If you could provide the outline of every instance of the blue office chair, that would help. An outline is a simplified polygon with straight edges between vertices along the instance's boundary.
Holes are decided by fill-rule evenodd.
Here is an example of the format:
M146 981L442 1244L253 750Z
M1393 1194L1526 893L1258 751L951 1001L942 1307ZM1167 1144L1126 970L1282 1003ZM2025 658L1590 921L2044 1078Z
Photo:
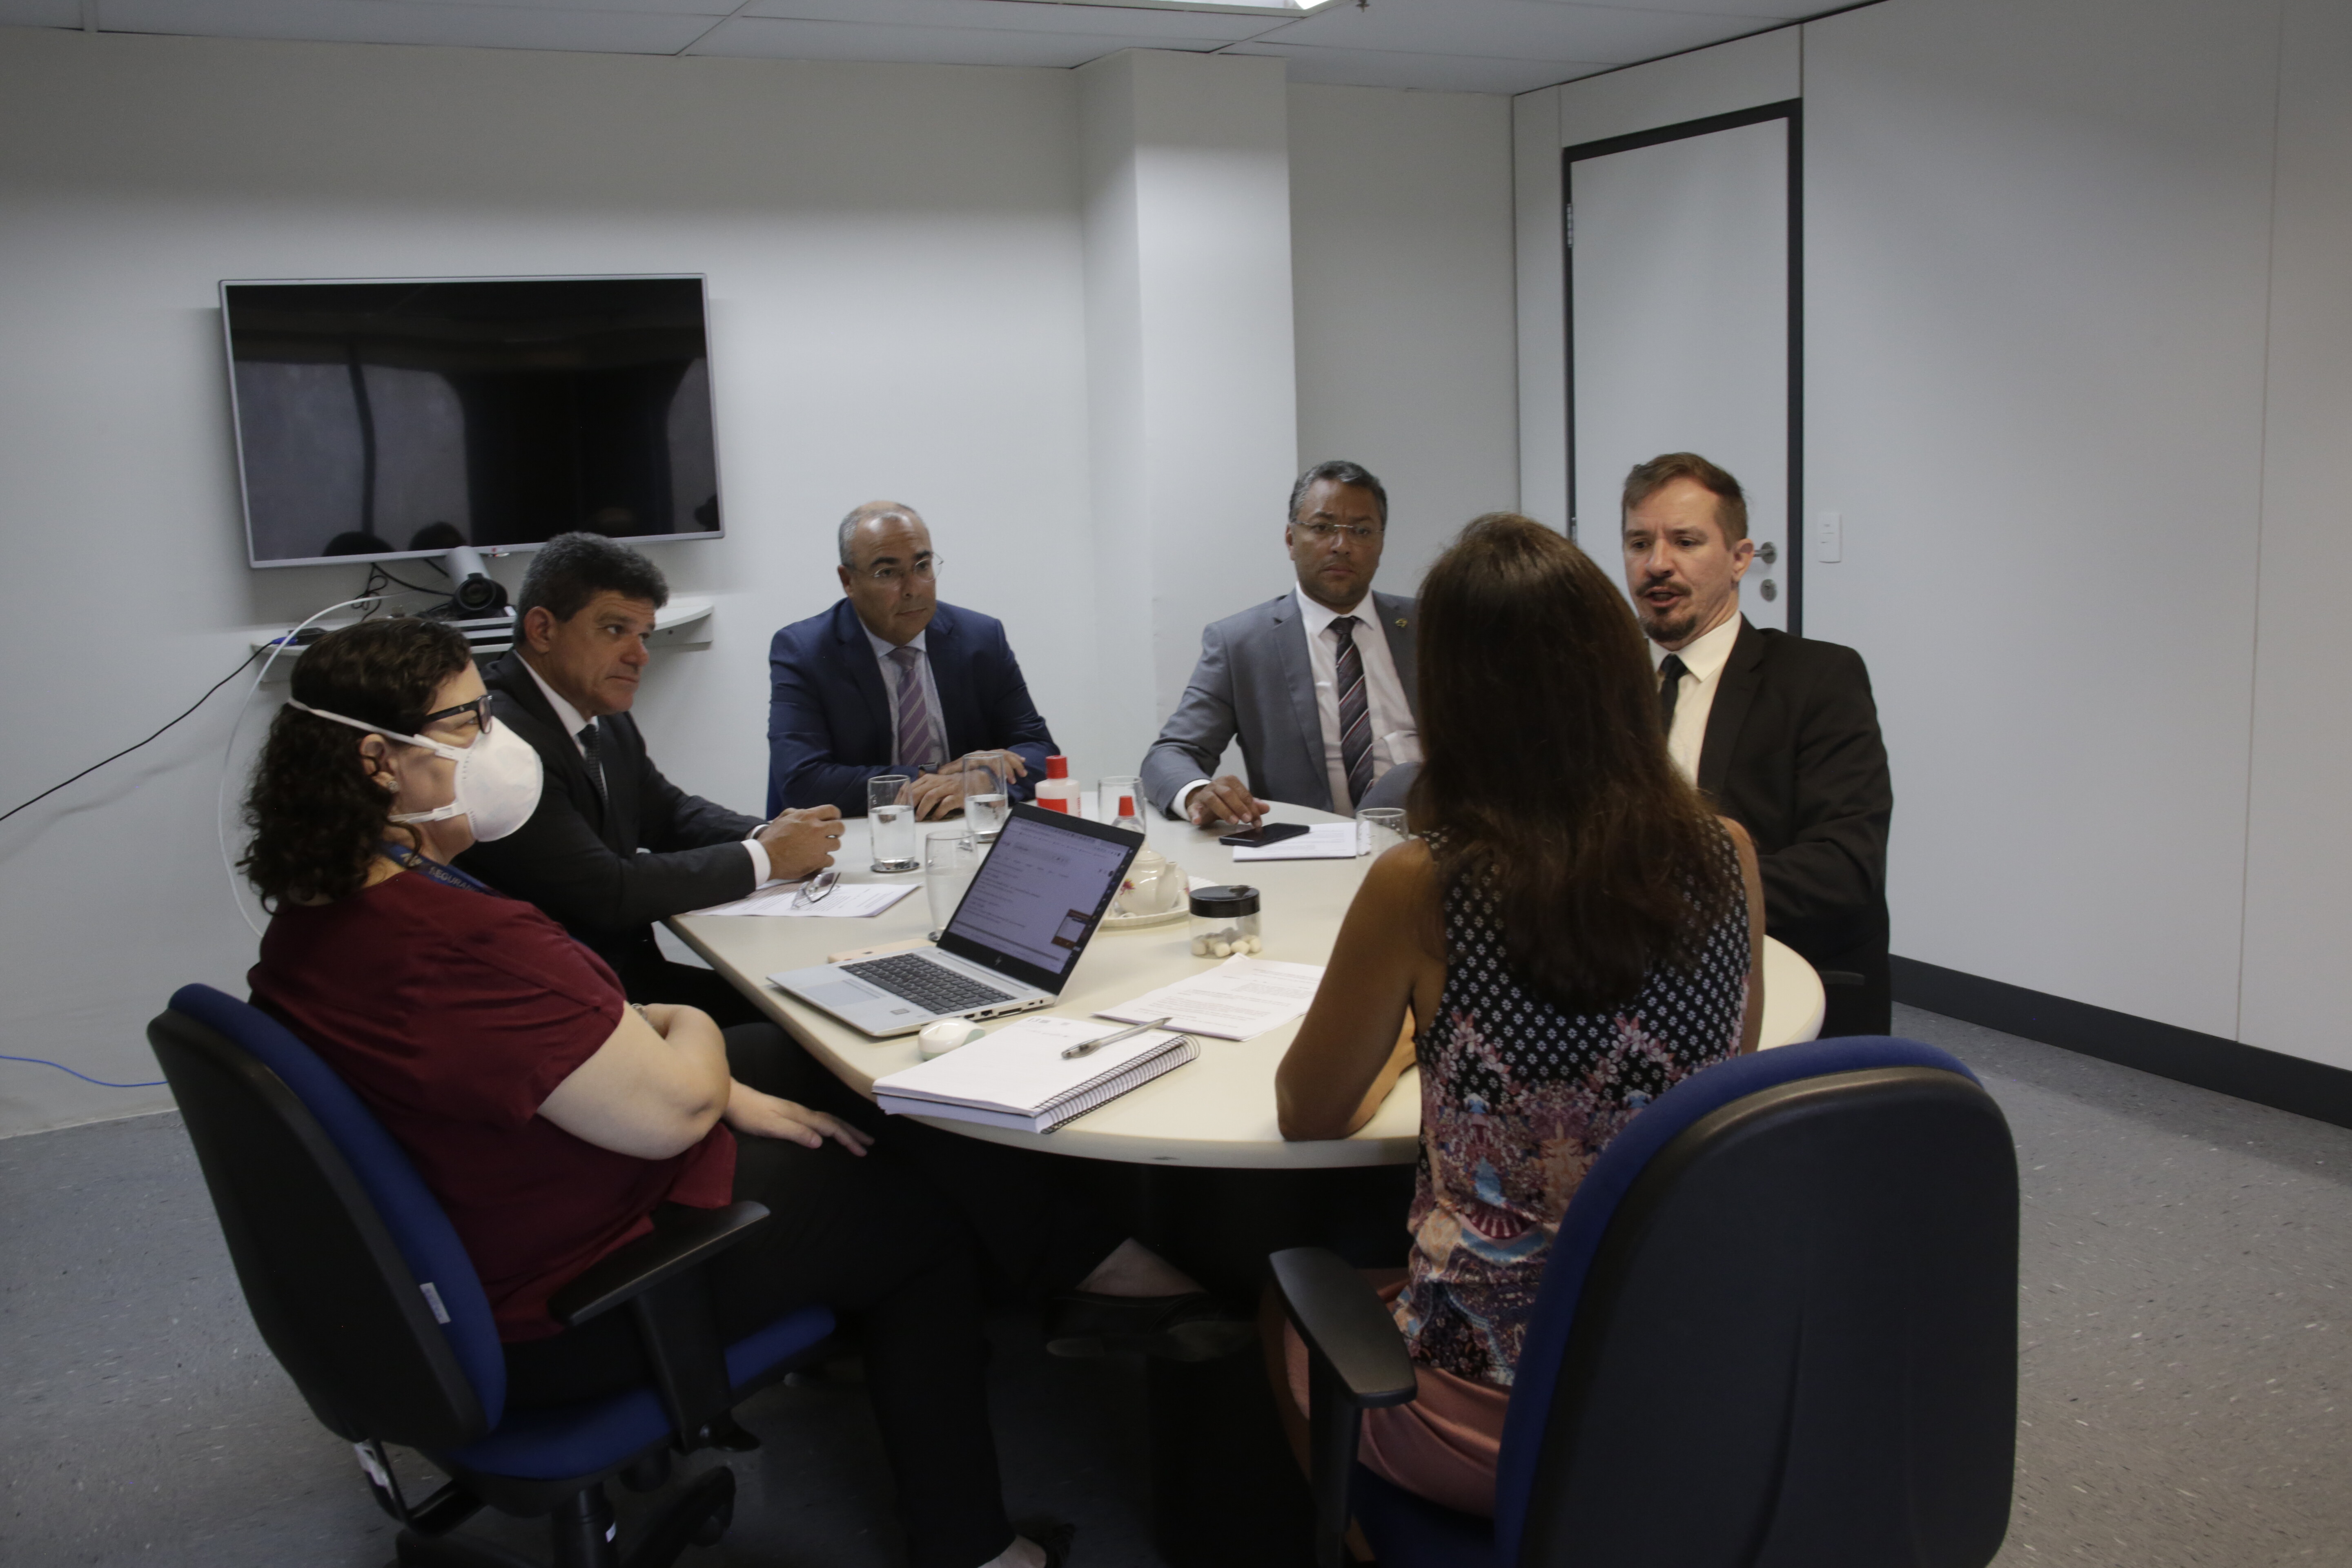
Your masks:
M1598 1158L1562 1218L1525 1339L1502 1436L1494 1520L1453 1512L1384 1481L1356 1462L1360 1411L1412 1400L1415 1376L1393 1321L1362 1279L1330 1253L1304 1248L1273 1255L1276 1284L1308 1350L1318 1563L1337 1568L1350 1512L1386 1568L1984 1568L2002 1543L2011 1497L2015 1422L2018 1210L2015 1152L2001 1111L1963 1065L1935 1047L1888 1037L1844 1037L1740 1057L1694 1074L1640 1112Z
M556 1294L550 1310L570 1327L625 1306L634 1314L654 1381L625 1394L554 1409L505 1410L505 1364L487 1298L454 1229L404 1154L352 1090L283 1026L251 1006L200 984L183 987L148 1031L199 1157L248 1306L264 1338L324 1426L355 1446L379 1504L404 1526L396 1542L400 1563L516 1568L528 1561L489 1542L446 1534L486 1504L512 1515L549 1517L557 1568L617 1568L623 1562L603 1483L614 1478L641 1491L666 1482L672 1451L757 1446L728 1413L736 1403L819 1353L835 1326L830 1310L813 1307L782 1317L730 1345L719 1344L702 1265L768 1217L764 1206L745 1202L671 1224L603 1259ZM707 1471L654 1517L625 1557L628 1568L665 1568L689 1544L715 1544L732 1519L734 1477L723 1465ZM386 1443L415 1448L451 1479L428 1498L409 1503L383 1456Z

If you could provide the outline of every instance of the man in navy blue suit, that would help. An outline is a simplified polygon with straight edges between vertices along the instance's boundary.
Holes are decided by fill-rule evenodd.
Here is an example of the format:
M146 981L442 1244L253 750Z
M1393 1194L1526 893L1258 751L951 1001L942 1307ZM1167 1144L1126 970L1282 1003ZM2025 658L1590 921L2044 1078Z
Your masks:
M961 807L966 774L950 764L981 754L1010 779L1013 799L1029 799L1055 744L1029 694L1000 620L936 599L937 559L925 521L909 506L877 500L852 510L840 525L838 574L845 597L828 611L779 630L772 643L770 810L832 804L847 816L866 813L867 779L886 773L906 773L919 817L933 818Z

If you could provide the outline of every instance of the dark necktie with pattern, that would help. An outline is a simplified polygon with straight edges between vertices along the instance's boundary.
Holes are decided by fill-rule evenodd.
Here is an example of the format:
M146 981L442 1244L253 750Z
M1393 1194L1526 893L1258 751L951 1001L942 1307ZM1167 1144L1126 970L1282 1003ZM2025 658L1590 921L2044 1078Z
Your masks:
M1333 803L1334 811L1351 811L1369 791L1372 782L1372 745L1368 697L1361 654L1354 641L1353 632L1360 623L1353 615L1336 617L1330 625L1338 638L1335 680L1339 692L1338 711L1340 729L1340 752L1350 799L1346 804Z
M586 769L601 803L608 802L607 785L601 762L601 734L598 721L592 719L577 732Z
M1676 654L1669 653L1661 663L1658 669L1660 682L1659 698L1663 731L1671 736L1678 698L1680 679L1687 672L1687 668Z
M898 666L898 765L917 769L941 762L934 742L930 716L919 667L923 653L908 645L894 648L888 657Z

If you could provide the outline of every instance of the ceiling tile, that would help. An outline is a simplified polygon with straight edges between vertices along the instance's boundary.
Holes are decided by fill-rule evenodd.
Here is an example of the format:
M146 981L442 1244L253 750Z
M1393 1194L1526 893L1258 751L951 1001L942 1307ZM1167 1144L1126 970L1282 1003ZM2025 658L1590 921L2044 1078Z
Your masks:
M1052 33L890 26L743 16L724 23L690 53L750 58L1019 66L1075 67L1130 47L1210 51L1221 47L1222 39L1139 38L1111 34Z
M1286 25L1285 17L1003 0L754 0L740 13L745 16L991 31L1044 32L1069 36L1116 37L1129 40L1131 46L1150 47L1153 40L1238 42Z
M1301 47L1259 41L1234 47L1226 53L1276 57L1288 61L1288 80L1306 83L1515 94L1616 68L1604 62L1550 61Z
M100 0L100 25L105 30L207 37L520 48L621 53L675 53L712 25L709 16L464 5L414 4L402 0Z
M1814 0L1809 4L1802 0L1615 0L1607 7L1593 6L1591 0L1520 0L1520 3L1542 5L1622 9L1669 13L1676 12L1717 16L1748 16L1769 20L1794 20L1847 7L1852 0Z
M1549 3L1546 0L1424 0L1417 5L1387 1L1366 9L1346 6L1294 22L1262 36L1259 42L1433 54L1629 63L1660 57L1760 30L1773 19L1755 16Z

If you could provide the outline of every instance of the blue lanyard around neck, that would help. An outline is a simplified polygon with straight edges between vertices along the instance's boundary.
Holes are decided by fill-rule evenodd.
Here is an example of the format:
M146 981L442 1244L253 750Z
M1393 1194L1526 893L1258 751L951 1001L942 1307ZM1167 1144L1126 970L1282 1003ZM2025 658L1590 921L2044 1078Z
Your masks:
M442 885L457 889L499 896L494 889L479 880L461 871L426 858L409 847L387 841L380 841L380 851L395 863Z

